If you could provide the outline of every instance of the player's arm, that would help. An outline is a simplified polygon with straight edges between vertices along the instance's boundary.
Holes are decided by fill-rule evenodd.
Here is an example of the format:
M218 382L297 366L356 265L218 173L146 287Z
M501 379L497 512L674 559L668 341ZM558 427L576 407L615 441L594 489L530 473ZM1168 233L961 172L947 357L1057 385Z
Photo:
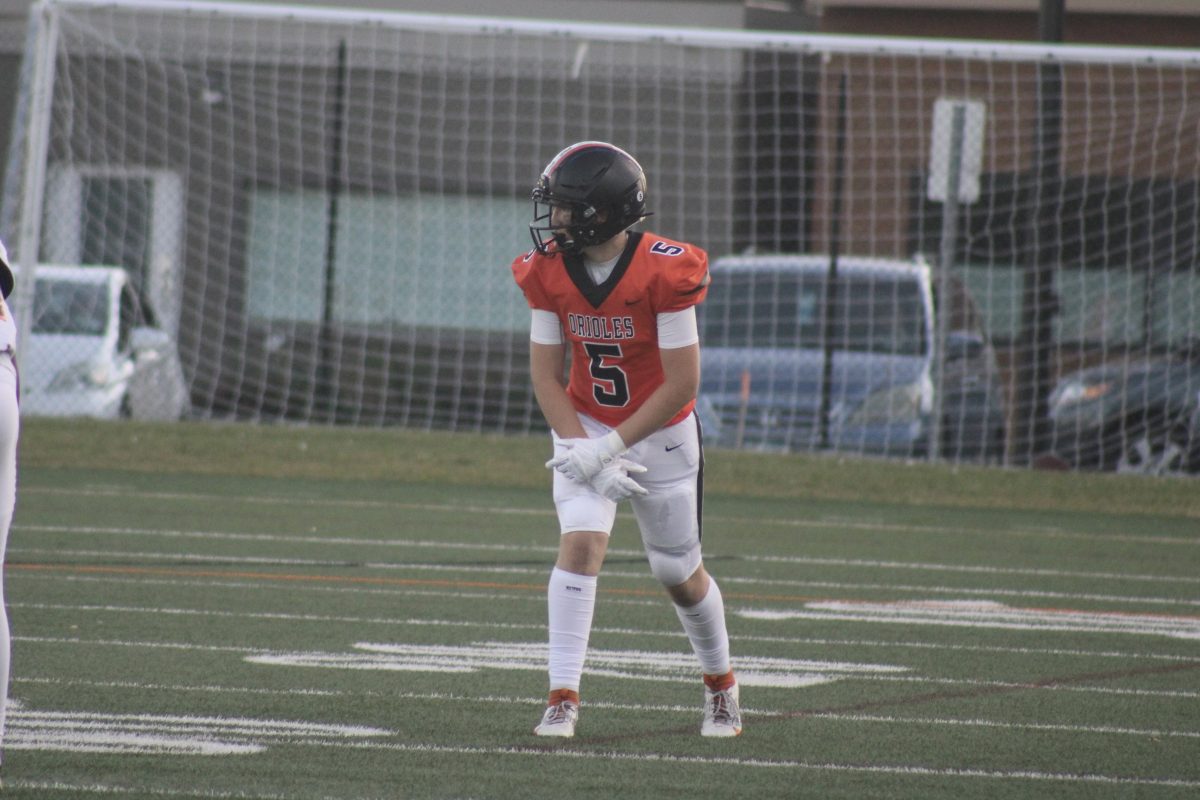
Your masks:
M547 422L560 438L587 438L575 408L566 392L564 374L566 351L566 344L542 344L530 341L530 366L532 385L536 400Z
M560 438L587 437L573 404L566 392L565 364L568 344L563 338L560 321L555 313L545 309L533 308L531 315L530 340L530 367L532 387L540 409L547 422Z
M688 403L696 397L700 376L700 352L698 342L681 347L660 348L659 352L664 376L664 381L633 414L616 428L626 447L630 447L660 429Z

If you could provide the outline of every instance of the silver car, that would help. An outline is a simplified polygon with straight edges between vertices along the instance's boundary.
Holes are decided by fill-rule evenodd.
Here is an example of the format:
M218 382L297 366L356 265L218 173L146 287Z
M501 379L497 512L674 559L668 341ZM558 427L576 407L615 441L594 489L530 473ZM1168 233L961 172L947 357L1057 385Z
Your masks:
M138 300L125 269L115 267L42 265L36 270L31 335L19 348L22 414L38 416L80 416L102 418L179 419L187 408L187 395L178 355L170 335L147 322L147 310Z

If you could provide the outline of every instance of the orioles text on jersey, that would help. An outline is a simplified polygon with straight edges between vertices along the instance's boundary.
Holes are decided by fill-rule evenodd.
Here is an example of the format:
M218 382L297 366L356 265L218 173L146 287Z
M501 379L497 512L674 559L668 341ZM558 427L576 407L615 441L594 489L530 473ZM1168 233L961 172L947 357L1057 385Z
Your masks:
M636 334L633 317L628 316L612 317L585 315L574 313L567 313L568 329L571 335L584 339L601 340L625 340L635 338Z

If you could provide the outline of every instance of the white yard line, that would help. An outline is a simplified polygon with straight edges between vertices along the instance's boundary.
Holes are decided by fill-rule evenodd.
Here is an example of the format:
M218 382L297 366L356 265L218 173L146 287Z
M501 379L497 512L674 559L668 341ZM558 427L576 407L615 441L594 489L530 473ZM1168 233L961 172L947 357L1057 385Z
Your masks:
M1189 788L1200 788L1200 781L1164 778L1150 778L1082 773L1059 773L1017 770L988 770L965 768L931 767L916 765L867 765L725 757L680 756L654 753L637 754L614 751L605 752L523 747L492 748L415 745L384 743L352 743L345 746L357 749L463 755L511 755L625 762L678 763L702 766L737 767L863 774L875 774L947 778L969 778L1024 781Z
M901 592L926 596L939 595L986 598L1022 598L1151 605L1200 607L1200 598L1181 598L1045 591L997 587L989 588L930 585L757 578L721 575L721 584L728 587L746 587L742 591L751 591L757 587L786 587L802 590ZM202 556L177 552L168 553L115 551L92 551L15 547L10 552L23 557L73 557L207 563L250 564L260 566L301 566L326 567L341 564L353 564L362 568L394 571L528 576L543 580L548 573L548 567L463 564L433 564L409 562L335 562L327 560L290 558L286 559L237 556ZM604 579L640 579L651 582L649 571L627 571L609 569L604 572Z
M797 556L764 556L742 553L737 559L750 563L772 563L864 569L941 572L946 573L1000 575L1030 577L1075 578L1111 581L1116 580L1136 582L1191 584L1200 585L1200 575L1170 576L1126 573L1073 571L1047 568L1004 567L991 565L959 565L929 562L888 561L864 559L821 558ZM203 555L170 551L128 551L17 547L10 548L10 553L25 556L67 556L93 558L163 560L291 565L362 564L350 559L333 560L212 555ZM504 550L520 552L544 552L544 548L532 548L447 542L423 542L407 542L407 546L462 550ZM641 557L642 551L613 549L609 551L610 556ZM391 568L390 562L369 562L363 566ZM395 540L392 545L399 546L405 544L404 540ZM540 567L528 567L529 571L546 570Z
M1171 617L1147 617L1134 615L1015 609L999 606L972 612L968 609L960 611L951 604L939 613L936 609L912 609L903 603L861 604L861 613L848 612L831 614L821 609L849 605L830 602L806 604L810 610L770 611L751 609L731 609L732 614L769 621L785 621L791 619L842 619L871 622L901 621L916 624L951 624L959 626L996 627L1036 630L1173 633L1184 623L1196 627L1197 621ZM17 601L8 604L10 608L68 612L73 616L82 612L128 614L144 614L209 618L268 620L276 621L404 626L433 626L530 631L544 631L545 625L538 623L521 624L493 622L479 623L390 617L308 614L284 612L249 612L105 604L70 604L28 603ZM680 637L683 633L673 630L661 631L595 628L592 633L603 634ZM738 636L740 641L796 642L800 640L784 636L774 637ZM1194 660L1180 655L1181 660Z
M71 783L60 781L37 781L8 779L4 784L12 789L43 793L68 793L113 796L132 795L171 798L197 798L201 800L296 800L296 794L283 795L256 792L250 794L244 791L230 792L205 791L200 789L186 790L176 790L95 783L89 784Z
M36 610L64 611L72 615L83 612L137 613L227 618L266 619L286 621L339 622L351 624L378 624L395 626L476 628L483 630L545 631L544 623L503 623L404 617L373 617L295 614L276 612L235 612L210 610L116 605L23 603L14 602L9 607ZM1026 655L1050 655L1068 657L1189 662L1197 659L1190 655L1136 651L970 645L927 642L910 639L899 641L860 639L835 639L782 635L759 635L738 633L737 640L744 643L766 643L863 648L928 650L938 652L960 652ZM241 592L248 589L280 588L256 583L152 580L97 577L77 579L105 583L123 583L179 586L188 585L210 589L218 586ZM592 629L593 635L609 635L678 638L684 635L676 628L659 630L605 627L597 626ZM452 591L373 590L387 596L425 596L460 599L477 599L481 595ZM307 590L359 595L371 590L346 587L320 587L304 586ZM656 607L662 606L660 601L614 601ZM511 595L485 595L490 600L513 599ZM527 601L544 604L544 597L532 594ZM732 606L729 613L742 613L747 610Z
M1160 636L1194 640L1200 639L1200 618L1189 616L1132 614L1125 612L1087 612L1063 609L1030 609L1009 607L998 603L936 603L819 601L806 604L802 609L734 609L731 613L745 618L768 622L811 621L839 621L916 626L926 625L986 629L1096 633Z
M1121 787L1200 788L1200 781L1166 778L1149 778L1091 773L1060 773L1023 770L991 770L899 764L876 765L723 757L682 756L656 753L630 753L614 751L586 751L561 748L448 746L388 743L354 743L340 745L348 748L397 753L411 753L476 757L481 756L510 756L551 760L575 759L621 763L687 764L702 767L765 769L787 771L856 774L1048 783L1104 785ZM96 794L149 794L154 796L211 798L217 800L236 797L251 800L283 800L279 795L155 790L99 784L71 784L63 782L9 781L12 788L52 791L73 791Z
M438 703L447 702L484 703L506 706L516 704L537 708L545 704L544 696L477 695L439 692L393 692L310 689L268 689L264 688L208 685L154 684L131 681L101 681L40 678L16 678L13 683L20 684L131 690L137 692L240 694L304 697L370 697ZM831 712L800 714L746 705L742 708L746 714L757 717L776 717L791 716L849 722L944 727L958 727L1141 737L1153 739L1166 737L1200 739L1200 730L1145 729L1106 725L1078 725L1035 723L1017 723L980 718L960 719L951 718L909 717ZM645 713L654 712L695 715L696 705L624 703L590 700L587 708Z
M1185 699L1200 699L1200 691L1145 690L1139 689L1117 689L1105 686L1045 684L915 676L909 677L878 673L874 674L847 674L838 679L845 680L896 682L950 686L963 686L1057 692L1064 691L1121 696L1128 695ZM14 636L12 641L25 644L65 645L75 647L117 647L135 649L156 649L239 654L256 657L278 655L279 651L274 649L172 642L157 642L63 637Z
M1082 532L1070 532L1055 528L1025 526L1005 529L940 526L851 519L839 517L808 518L746 517L710 513L705 516L706 523L717 525L777 526L791 528L962 536L975 535L991 537L1004 536L1027 538L1072 539L1144 544L1200 546L1200 538L1183 536L1143 536ZM133 498L156 500L182 500L192 502L218 501L225 505L235 501L255 505L318 506L410 510L434 513L531 516L553 518L554 509L546 507L528 507L465 505L440 503L422 503L281 496L229 496L199 493L150 492L120 488L105 489L93 488L70 489L43 487L23 487L22 492L55 495ZM18 524L15 529L28 529Z
M821 558L798 556L769 556L741 555L741 559L750 562L794 564L898 570L932 571L967 574L1014 575L1031 577L1074 578L1191 584L1200 585L1200 576L1195 575L1179 576L1170 576L1124 573L1076 571L1046 568L1027 568L980 565L960 565L929 562L912 562L865 559Z
M452 542L444 540L418 540L395 538L372 538L283 534L223 532L211 531L79 526L15 525L14 530L50 533L64 533L73 535L148 537L172 539L196 539L208 541L227 541L344 546L357 546L457 550L477 550L489 552L538 552L557 553L557 547L549 546L495 544L483 542Z

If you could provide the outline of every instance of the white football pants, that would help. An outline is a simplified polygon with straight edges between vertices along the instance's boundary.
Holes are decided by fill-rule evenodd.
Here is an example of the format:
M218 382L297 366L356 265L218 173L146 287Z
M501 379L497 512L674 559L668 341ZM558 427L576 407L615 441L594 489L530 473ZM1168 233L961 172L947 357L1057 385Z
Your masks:
M10 665L10 630L4 591L3 573L8 539L15 503L17 479L17 444L19 432L19 418L17 392L17 374L14 356L9 350L0 354L0 744L2 744L8 697Z

